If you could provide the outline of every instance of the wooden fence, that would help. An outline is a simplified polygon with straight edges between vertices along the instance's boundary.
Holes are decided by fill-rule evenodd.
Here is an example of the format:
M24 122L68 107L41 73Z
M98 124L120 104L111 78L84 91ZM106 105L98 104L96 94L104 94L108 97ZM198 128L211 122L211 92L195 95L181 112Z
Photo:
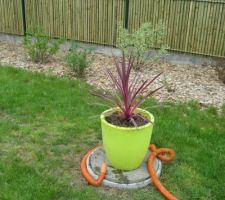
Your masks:
M132 32L136 30L143 22L150 22L155 25L161 20L166 27L167 34L166 35L165 41L169 46L171 50L215 56L225 57L225 0L143 0L139 1L135 0L130 0L129 17L129 30Z
M37 0L26 0L26 10L27 28L32 27L36 25L43 27L45 32L54 37L64 37L70 39L75 39L81 41L103 44L110 45L114 45L116 41L117 31L117 24L119 21L123 21L124 0Z
M81 41L115 46L117 34L117 23L122 22L128 25L129 32L134 32L143 22L150 22L154 25L161 21L166 25L166 34L165 43L167 43L171 50L221 57L225 57L225 0L0 0L0 32L19 34L23 34L23 22L21 2L24 2L25 6L24 12L26 21L26 29L37 25L43 28L46 33L53 37L64 37L68 39L75 39Z
M24 33L23 28L22 11L22 7L21 0L0 0L0 32L4 32L5 33L23 35Z

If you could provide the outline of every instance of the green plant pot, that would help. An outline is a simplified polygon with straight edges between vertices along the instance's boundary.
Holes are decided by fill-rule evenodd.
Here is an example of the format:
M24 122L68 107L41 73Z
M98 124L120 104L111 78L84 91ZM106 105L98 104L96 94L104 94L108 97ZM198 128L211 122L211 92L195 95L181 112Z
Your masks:
M107 158L112 166L117 169L122 170L131 170L135 169L139 167L143 161L147 152L148 148L151 138L153 127L154 118L152 114L146 111L141 109L137 109L136 112L140 112L144 116L149 119L153 123L149 123L143 126L131 128L121 127L113 125L109 123L105 120L105 116L109 115L117 109L111 109L106 111L101 114L101 118L102 134L104 150L105 150Z

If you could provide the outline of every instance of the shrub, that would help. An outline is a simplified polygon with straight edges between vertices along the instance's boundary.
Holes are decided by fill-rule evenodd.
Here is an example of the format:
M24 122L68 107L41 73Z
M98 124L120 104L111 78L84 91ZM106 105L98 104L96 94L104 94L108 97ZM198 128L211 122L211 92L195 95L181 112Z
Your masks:
M43 63L48 62L50 57L58 52L59 49L61 44L65 41L63 40L65 39L51 40L50 37L43 33L42 29L36 27L29 30L24 38L23 44L30 58L33 62L39 63Z
M219 79L225 84L225 59L221 59L223 58L219 59L218 59L215 66L218 74Z
M161 88L161 87L151 90L149 88L152 83L161 75L161 73L154 77L153 79L149 80L142 81L138 75L132 81L130 78L132 69L134 65L134 60L131 56L127 62L124 53L121 61L114 60L115 62L117 73L116 77L110 70L106 70L108 74L111 79L113 85L115 86L116 90L114 93L108 93L110 94L96 92L92 92L93 95L101 98L112 105L114 107L118 107L120 110L120 119L132 122L134 126L137 126L135 119L137 116L145 118L138 113L135 113L135 110L147 100L151 96Z
M123 28L123 27L120 23L118 28L117 47L124 51L124 52L127 57L131 56L135 58L134 65L134 69L137 70L146 63L146 58L145 53L150 50L154 49L159 46L159 50L157 52L150 60L154 60L158 59L164 55L165 55L167 46L163 44L163 43L165 36L165 28L161 21L160 23L153 27L153 25L149 23L146 23L142 24L138 30L132 34L129 33L127 29Z
M72 42L71 48L69 53L66 55L65 60L68 66L75 72L77 76L81 78L85 76L85 69L88 68L93 58L89 59L88 56L91 52L91 49L87 49L81 50L76 42Z

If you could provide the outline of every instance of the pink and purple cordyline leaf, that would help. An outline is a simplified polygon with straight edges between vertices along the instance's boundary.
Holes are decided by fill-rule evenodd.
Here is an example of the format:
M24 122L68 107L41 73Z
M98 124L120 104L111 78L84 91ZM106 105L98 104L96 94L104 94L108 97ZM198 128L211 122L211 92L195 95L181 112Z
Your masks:
M114 86L115 86L117 95L109 94L108 95L96 92L92 92L92 94L105 100L110 102L111 103L115 106L120 108L121 110L121 117L126 120L131 121L136 127L136 123L134 119L137 115L137 112L136 114L134 113L137 108L142 104L151 96L160 89L162 88L160 87L154 90L148 91L149 86L163 73L160 73L150 80L146 80L143 82L141 82L140 76L141 75L137 74L132 81L130 80L132 68L134 63L134 58L133 60L132 55L127 61L123 53L123 58L119 61L114 58L117 75L115 76L112 72L111 70L107 69L107 72Z

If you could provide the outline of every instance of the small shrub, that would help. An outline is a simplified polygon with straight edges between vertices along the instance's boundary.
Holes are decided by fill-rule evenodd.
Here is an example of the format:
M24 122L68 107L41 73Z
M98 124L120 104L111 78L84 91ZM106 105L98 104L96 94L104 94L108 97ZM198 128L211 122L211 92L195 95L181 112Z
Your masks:
M145 53L150 50L157 48L155 47L160 47L157 53L150 59L154 60L158 59L165 55L167 46L163 44L163 43L165 36L165 28L164 26L161 22L154 27L153 28L153 24L147 23L142 24L138 30L132 34L129 33L127 29L123 28L124 27L120 24L119 23L117 42L117 47L124 51L125 55L128 57L132 56L135 60L134 65L134 69L137 70L146 63L146 58Z
M77 76L81 78L85 76L85 72L86 68L88 68L93 59L89 59L88 56L91 52L91 49L87 49L81 50L76 42L72 42L71 48L69 53L66 55L65 60L67 64L67 66L71 68L76 74Z
M216 67L215 65L218 75L219 79L225 84L225 59L218 59L216 63Z
M48 62L49 58L53 55L57 53L60 47L60 46L64 41L64 39L52 40L51 41L50 37L43 33L42 29L36 27L29 30L28 30L27 34L24 38L23 44L30 58L33 62L39 63L43 63Z
M163 80L163 84L165 88L167 91L167 92L171 93L176 91L176 90L172 85L167 79L164 73Z

